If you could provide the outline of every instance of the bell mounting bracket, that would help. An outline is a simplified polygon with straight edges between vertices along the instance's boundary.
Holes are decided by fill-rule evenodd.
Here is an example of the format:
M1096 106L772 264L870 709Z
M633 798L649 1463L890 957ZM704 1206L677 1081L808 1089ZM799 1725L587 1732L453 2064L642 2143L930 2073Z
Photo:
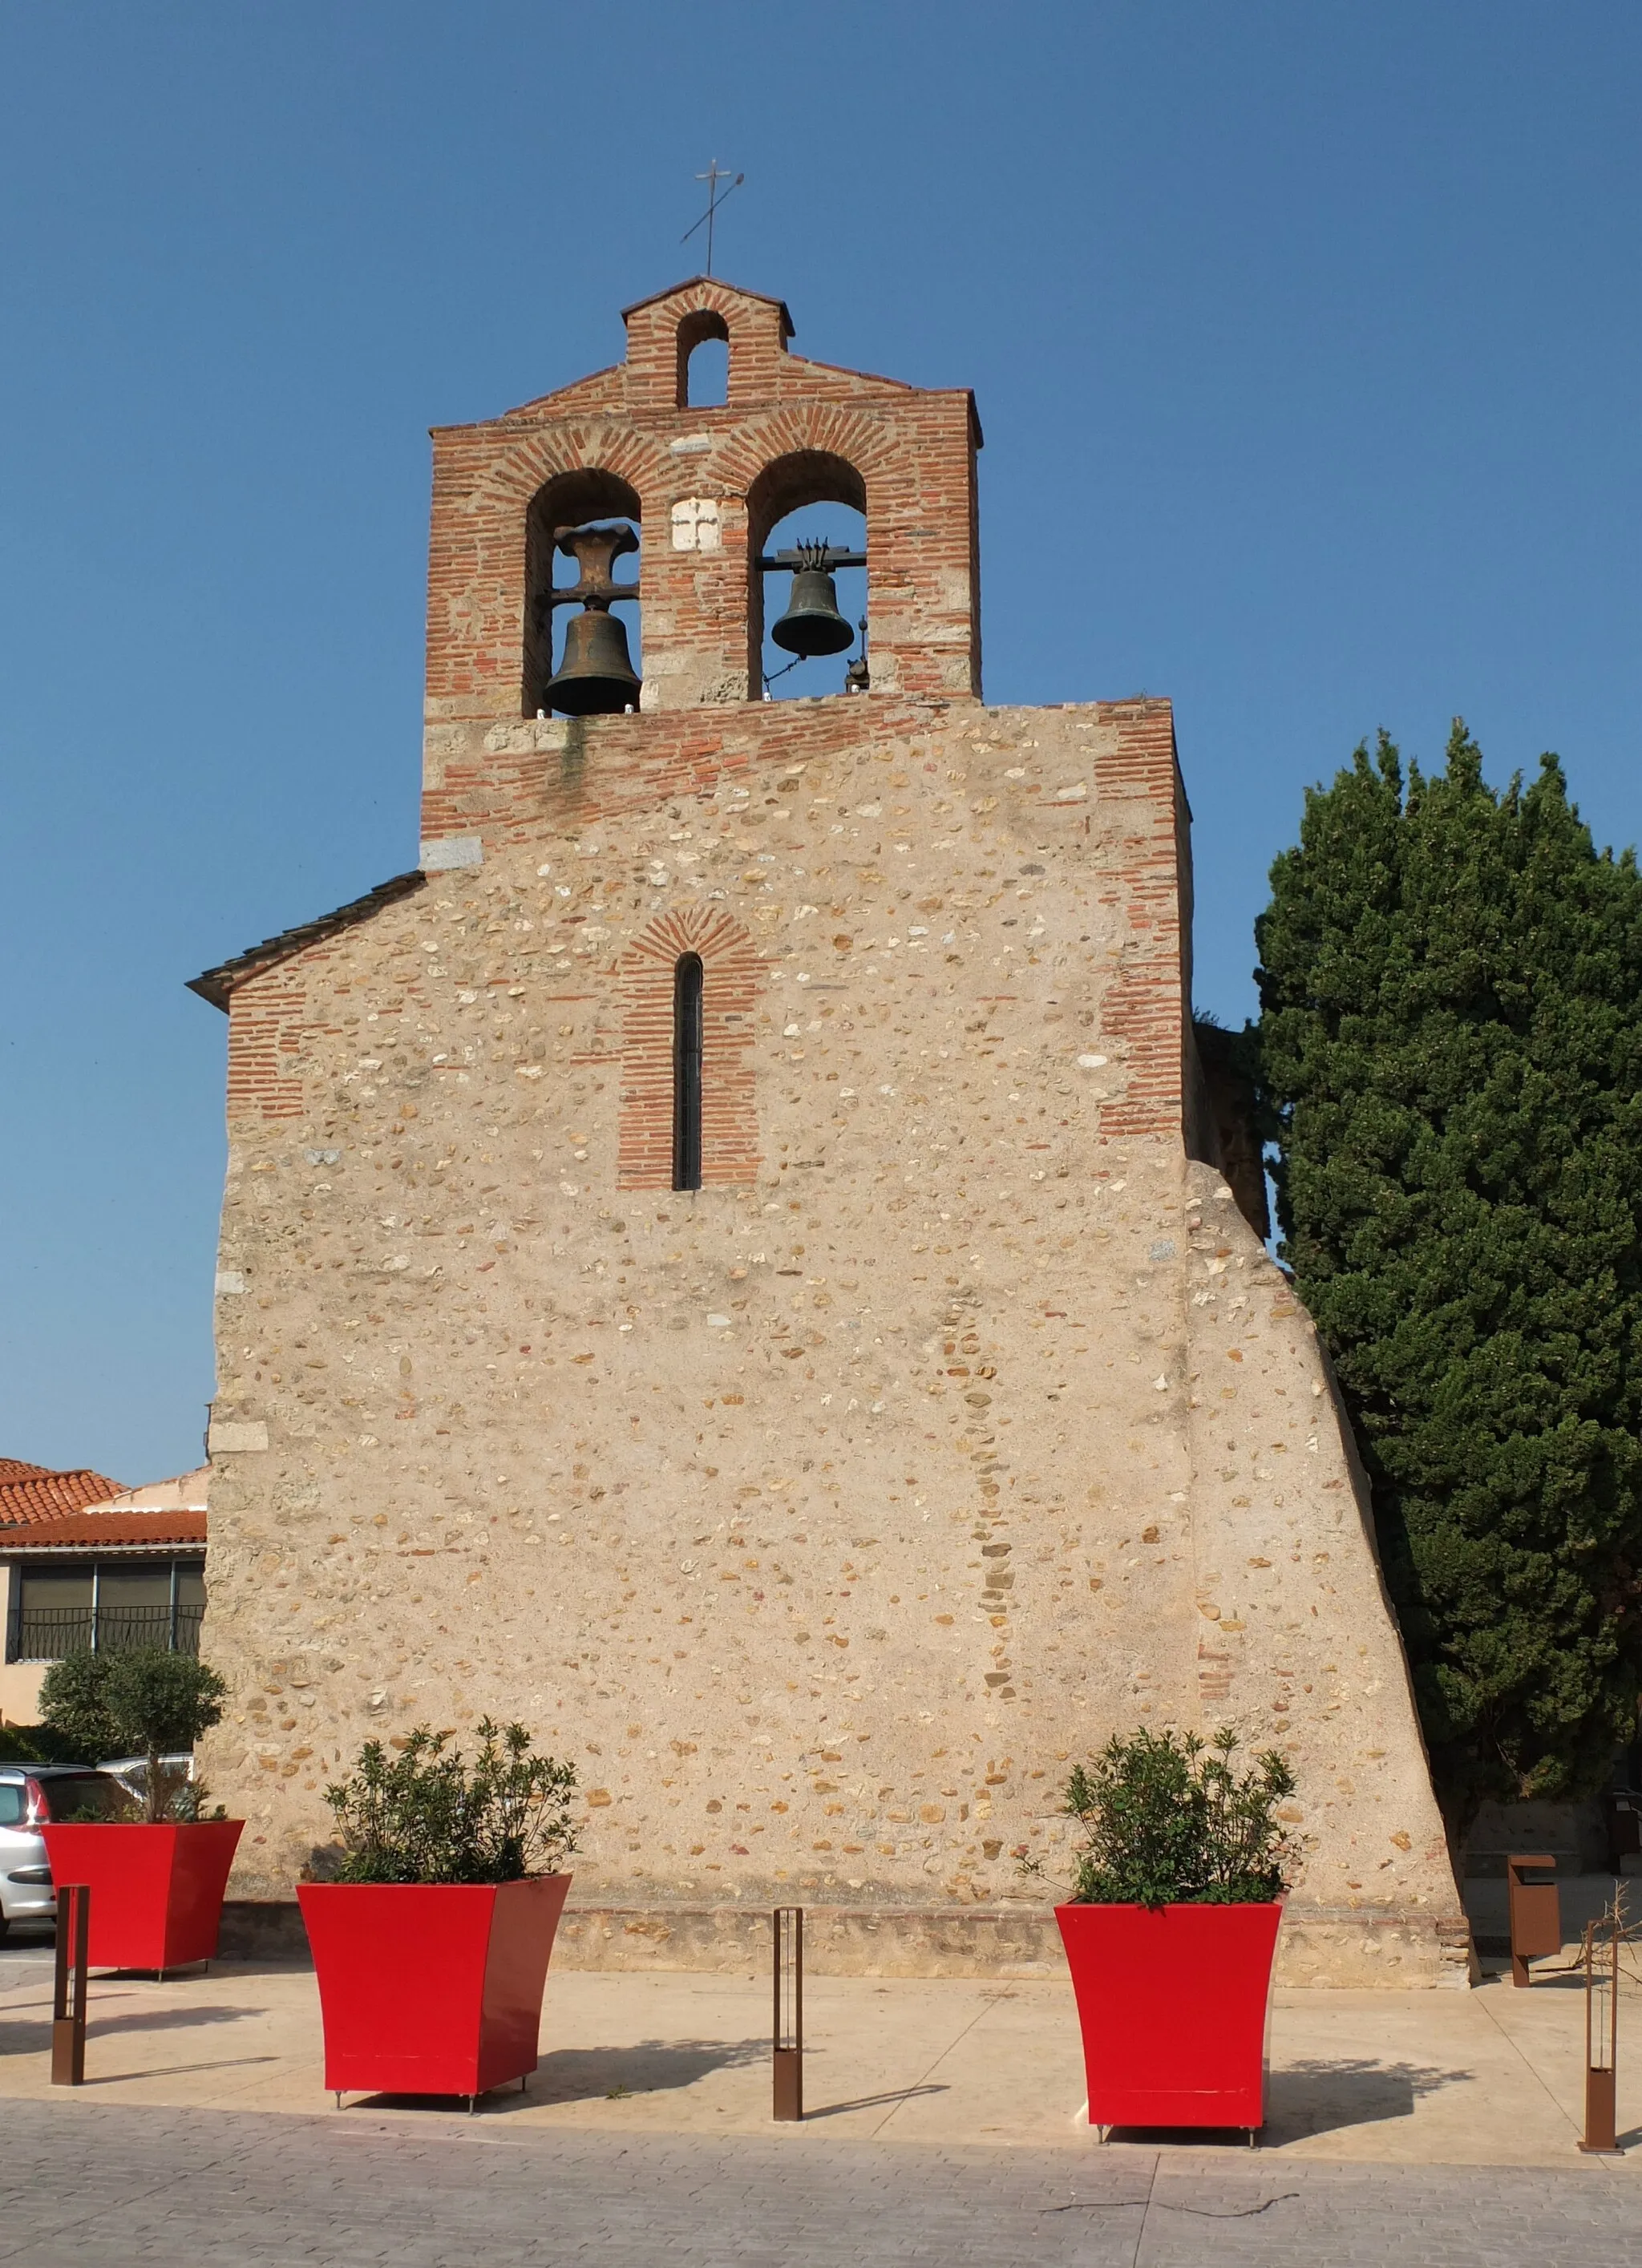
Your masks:
M615 559L639 549L639 538L630 527L621 525L556 528L553 532L554 549L564 556L576 560L579 571L576 584L555 587L542 593L538 603L546 612L561 606L576 604L598 611L607 611L614 601L639 596L638 577L629 584L617 584L611 572Z
M835 547L821 540L757 557L756 565L762 571L792 571L807 569L820 569L829 572L843 567L865 567L867 563L867 553Z

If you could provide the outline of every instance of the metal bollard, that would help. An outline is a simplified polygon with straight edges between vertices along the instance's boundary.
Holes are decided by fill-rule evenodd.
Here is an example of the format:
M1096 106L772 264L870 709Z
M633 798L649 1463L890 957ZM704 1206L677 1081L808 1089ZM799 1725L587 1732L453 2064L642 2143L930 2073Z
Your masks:
M773 2066L773 2120L801 2121L803 2117L802 2059L803 2054L803 1909L778 1907L772 1911L774 1970Z
M1585 2134L1577 2147L1586 2154L1611 2154L1617 2150L1616 2125L1616 2034L1620 1946L1623 1926L1617 1909L1602 1921L1586 1924L1583 1948L1586 2005L1586 2061Z
M1520 1987L1530 1984L1528 1962L1532 1958L1554 1956L1562 1951L1559 1890L1556 1881L1554 1856L1512 1855L1506 1860L1508 1910L1513 1984ZM1529 1881L1524 1878L1527 1869L1550 1874L1551 1881Z
M51 2084L76 2086L85 2083L85 2070L90 1893L89 1885L73 1884L58 1886L52 2038Z

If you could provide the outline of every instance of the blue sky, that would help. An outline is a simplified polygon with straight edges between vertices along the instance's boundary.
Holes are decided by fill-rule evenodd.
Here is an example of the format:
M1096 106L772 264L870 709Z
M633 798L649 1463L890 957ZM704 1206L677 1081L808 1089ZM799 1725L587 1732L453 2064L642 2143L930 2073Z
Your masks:
M712 156L747 174L720 223L719 272L790 301L800 351L932 385L973 384L981 407L987 696L1001 703L1168 694L1197 822L1198 1001L1233 1020L1251 1008L1252 929L1271 857L1294 836L1302 792L1380 724L1430 761L1462 711L1499 778L1554 746L1601 840L1638 836L1638 214L1642 11L1624 4L1193 0L1026 5L539 5L374 0L277 6L77 4L0 11L0 1451L144 1480L196 1462L211 1376L210 1290L222 1170L223 1019L182 988L199 968L414 864L429 425L488 416L620 357L620 306L695 270L696 174Z

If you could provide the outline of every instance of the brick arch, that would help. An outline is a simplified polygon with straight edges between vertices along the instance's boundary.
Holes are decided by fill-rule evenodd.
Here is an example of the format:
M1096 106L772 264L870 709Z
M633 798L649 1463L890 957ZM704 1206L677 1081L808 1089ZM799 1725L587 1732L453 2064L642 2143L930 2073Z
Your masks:
M765 981L765 965L750 934L733 917L717 908L688 905L659 917L640 933L622 957L618 972L622 1012L622 1074L618 1126L618 1185L624 1189L670 1189L673 1182L674 976L681 956L695 952L703 964L703 1134L702 1186L743 1185L755 1179L762 1160L758 1148L753 1012Z
M545 486L568 475L598 473L644 498L656 492L666 459L663 443L613 422L592 420L549 429L523 425L507 446L473 461L466 449L482 446L482 436L455 436L436 461L435 520L430 562L426 690L431 702L482 700L487 707L524 707L526 690L526 630L530 506Z
M492 457L474 489L476 509L522 511L540 488L557 476L585 471L600 471L625 482L641 497L656 487L668 461L665 446L656 438L614 421L593 420L585 424L522 428L517 442Z
M525 509L525 586L522 631L522 712L527 717L538 712L552 673L554 637L552 619L544 602L554 581L554 537L557 527L627 519L642 526L642 498L631 483L600 463L551 475L534 493Z
M753 492L769 468L784 459L817 455L842 460L864 481L869 503L875 487L887 490L911 485L903 453L895 447L895 434L881 416L833 401L796 401L785 403L740 431L725 435L719 459L723 476L744 495Z
M748 697L762 698L765 597L763 576L756 563L777 523L792 512L816 503L836 503L861 514L867 523L869 549L872 524L866 481L856 464L838 452L810 448L783 453L767 460L747 489Z
M863 512L866 524L868 617L873 650L887 684L900 681L898 624L887 619L880 602L887 593L904 594L917 585L921 570L914 553L931 515L920 493L913 460L881 416L832 402L787 403L724 451L725 471L747 497L748 551L747 609L748 696L762 690L764 581L754 563L776 520L809 502L835 501Z
M628 339L624 373L628 407L642 414L671 413L678 409L679 335L681 328L708 315L723 322L730 342L729 408L744 412L776 398L785 373L787 342L792 335L791 318L783 302L724 284L720 279L698 277L623 311Z

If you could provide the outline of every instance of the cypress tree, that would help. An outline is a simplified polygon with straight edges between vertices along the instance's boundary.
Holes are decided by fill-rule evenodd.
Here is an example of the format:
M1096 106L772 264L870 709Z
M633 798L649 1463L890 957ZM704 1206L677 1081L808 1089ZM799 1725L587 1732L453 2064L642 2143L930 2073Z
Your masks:
M1331 1356L1371 1483L1382 1564L1401 1622L1440 1794L1456 1835L1483 1799L1573 1798L1595 1791L1637 1728L1642 1604L1642 884L1632 853L1598 853L1550 755L1532 784L1490 790L1476 746L1456 719L1442 773L1425 778L1386 738L1307 799L1300 843L1273 865L1271 903L1258 924L1261 1078L1281 1152L1275 1174L1285 1257Z

